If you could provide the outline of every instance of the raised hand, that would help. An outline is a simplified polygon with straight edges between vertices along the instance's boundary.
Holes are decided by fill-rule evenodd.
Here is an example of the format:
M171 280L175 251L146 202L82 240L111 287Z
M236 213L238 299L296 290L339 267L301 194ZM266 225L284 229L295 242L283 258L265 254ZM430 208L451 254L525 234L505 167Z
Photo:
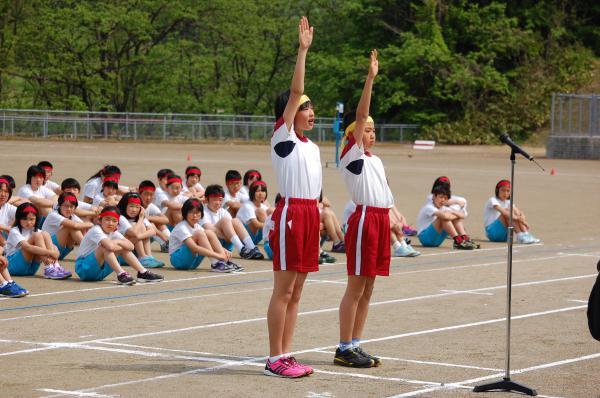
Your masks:
M300 21L298 28L299 34L299 44L300 48L305 50L309 48L312 42L313 36L313 27L309 25L308 19L304 15Z
M370 54L370 63L368 75L374 78L378 73L378 60L377 58L378 54L376 49L373 49Z

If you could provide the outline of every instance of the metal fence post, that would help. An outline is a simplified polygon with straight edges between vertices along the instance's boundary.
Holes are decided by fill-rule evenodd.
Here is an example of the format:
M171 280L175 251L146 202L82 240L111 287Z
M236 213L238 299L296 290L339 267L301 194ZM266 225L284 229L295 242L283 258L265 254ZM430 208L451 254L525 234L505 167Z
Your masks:
M554 135L555 131L554 127L555 109L555 101L556 93L552 93L551 112L550 122L551 126L551 135Z
M163 140L166 141L167 134L166 125L166 116L164 116L163 119Z

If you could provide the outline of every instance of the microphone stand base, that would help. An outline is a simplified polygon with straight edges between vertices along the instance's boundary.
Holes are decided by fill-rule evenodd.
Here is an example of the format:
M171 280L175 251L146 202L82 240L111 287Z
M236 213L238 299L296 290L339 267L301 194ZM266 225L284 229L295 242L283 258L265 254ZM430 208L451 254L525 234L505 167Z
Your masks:
M495 390L499 390L507 392L513 391L514 392L519 392L531 396L537 396L537 391L526 386L513 381L509 378L504 378L503 380L486 384L479 385L474 387L473 392L485 392Z

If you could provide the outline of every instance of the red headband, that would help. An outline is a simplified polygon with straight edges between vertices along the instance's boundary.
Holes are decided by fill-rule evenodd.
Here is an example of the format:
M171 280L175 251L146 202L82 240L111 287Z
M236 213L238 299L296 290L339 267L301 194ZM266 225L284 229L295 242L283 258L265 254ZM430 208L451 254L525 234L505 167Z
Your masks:
M140 205L141 205L141 199L139 197L131 196L133 197L129 197L127 201L128 205L130 203L134 203Z
M78 201L76 197L72 195L68 195L63 198L63 204L66 200L67 201L74 203L78 203Z
M177 177L169 177L167 180L166 185L169 185L174 183L177 182L181 184L182 184L182 182L181 178Z
M8 180L1 178L0 179L0 184L6 184L9 188L10 186L10 184Z
M226 179L226 182L227 184L232 183L239 182L242 180L239 178L229 178L231 179Z
M141 193L145 191L150 191L155 192L156 188L151 186L142 186L144 187L139 187L138 191Z
M440 182L447 182L449 183L450 181L448 177L442 176L443 177L439 177L438 180Z
M266 183L264 181L260 180L256 181L250 186L265 186L266 188Z
M47 171L52 171L53 169L53 167L51 166L42 166L41 168Z
M255 172L251 172L248 174L248 178L255 177L261 178L261 176L259 172L253 171Z
M103 181L104 182L109 181L113 181L117 183L119 182L118 178L113 175L114 176L106 176Z
M106 211L104 211L99 214L99 218L102 218L108 216L112 217L118 220L120 216L115 212L110 210Z
M24 213L28 213L28 212L32 213L37 214L38 212L36 208L30 205L29 205L25 207L24 207L22 211Z
M222 198L220 199L224 198L224 196L220 194L216 193L218 194L211 194L206 197L209 198Z
M40 177L45 178L45 174L39 173L35 173L34 175L35 177L39 176Z
M186 176L188 176L194 174L201 175L201 170L198 168L191 168L186 171Z
M192 199L190 203L194 206L198 206L200 205L200 201L196 199Z
M497 183L496 188L499 188L505 186L511 186L510 181L506 180L501 180L501 181Z

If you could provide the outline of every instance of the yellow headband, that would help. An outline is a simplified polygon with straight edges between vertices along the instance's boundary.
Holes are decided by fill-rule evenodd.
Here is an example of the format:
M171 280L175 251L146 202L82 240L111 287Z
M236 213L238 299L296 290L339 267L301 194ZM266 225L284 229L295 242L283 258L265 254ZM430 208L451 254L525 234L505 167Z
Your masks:
M297 106L298 108L303 104L311 101L309 97L307 95L303 94L300 99Z
M345 130L345 138L349 138L348 137L352 132L354 132L356 124L356 121L353 121ZM368 116L366 122L367 123L374 123L374 121L372 117L370 116Z

